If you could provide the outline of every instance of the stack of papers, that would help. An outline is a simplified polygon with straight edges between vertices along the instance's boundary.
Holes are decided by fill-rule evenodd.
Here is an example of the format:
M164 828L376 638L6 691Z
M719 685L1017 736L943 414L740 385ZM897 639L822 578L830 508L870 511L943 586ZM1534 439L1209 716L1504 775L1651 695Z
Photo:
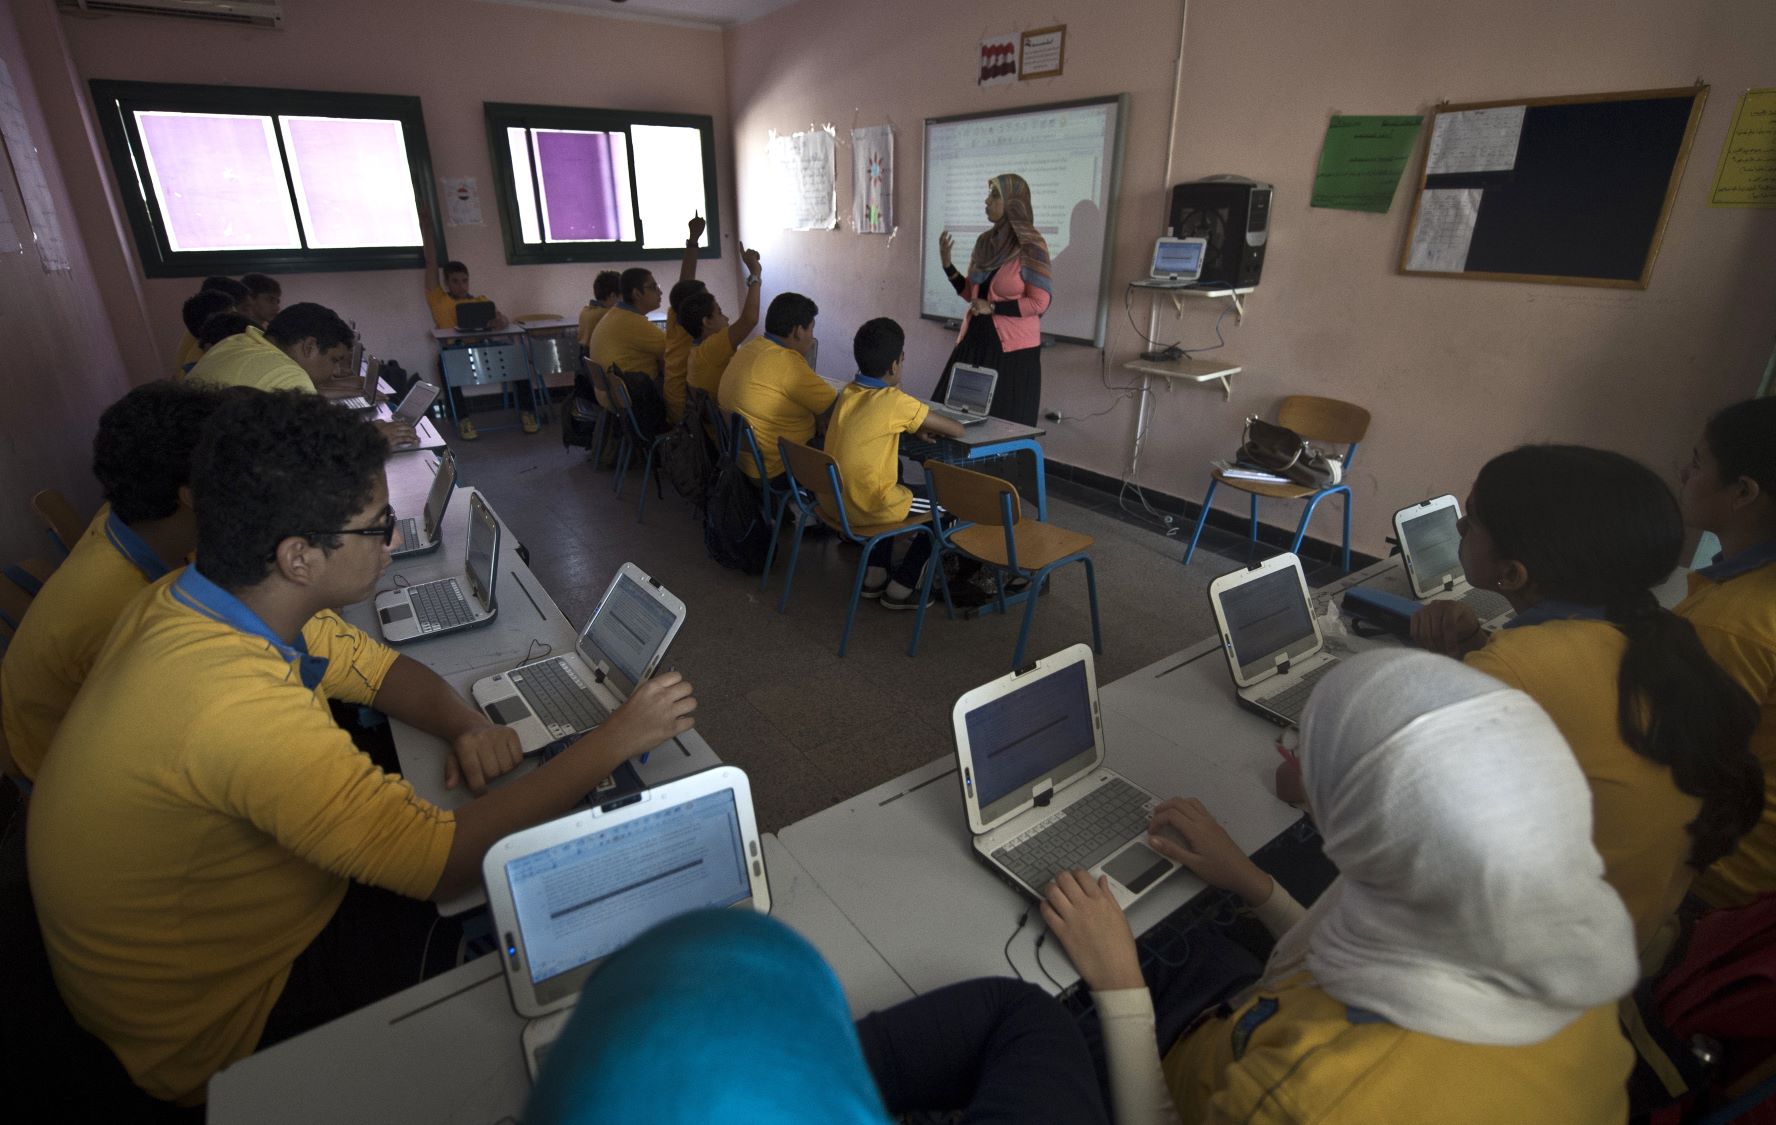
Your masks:
M1278 484L1294 484L1289 478L1263 470L1222 460L1211 461L1212 466L1228 479Z

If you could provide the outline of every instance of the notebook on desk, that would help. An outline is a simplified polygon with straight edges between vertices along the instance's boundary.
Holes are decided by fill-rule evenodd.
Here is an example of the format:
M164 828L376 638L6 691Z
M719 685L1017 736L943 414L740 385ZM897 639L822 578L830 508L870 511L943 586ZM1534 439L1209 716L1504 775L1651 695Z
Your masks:
M489 327L496 314L495 302L485 300L458 301L455 307L456 327L458 331L478 331Z
M1325 649L1324 638L1314 614L1299 559L1290 552L1216 578L1209 587L1209 597L1240 705L1279 725L1295 727L1316 683L1339 662Z
M962 363L952 365L946 397L943 404L930 406L930 412L957 422L964 426L978 425L987 419L997 384L998 371Z
M1483 628L1492 628L1510 618L1514 612L1508 600L1496 592L1478 589L1467 581L1459 552L1461 537L1459 503L1452 494L1428 499L1394 513L1393 522L1402 557L1414 598L1421 602L1455 600L1473 609Z

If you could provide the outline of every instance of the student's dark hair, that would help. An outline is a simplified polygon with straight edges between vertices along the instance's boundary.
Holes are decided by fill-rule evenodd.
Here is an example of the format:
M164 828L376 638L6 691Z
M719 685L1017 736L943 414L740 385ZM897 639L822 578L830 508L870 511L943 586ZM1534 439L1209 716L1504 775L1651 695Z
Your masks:
M231 309L215 313L206 319L195 337L200 347L207 351L222 340L244 332L249 327L255 326L255 322L243 314L236 312Z
M604 270L599 272L595 278L593 289L594 300L599 303L612 296L618 295L621 290L621 274L614 270Z
M267 340L280 347L287 348L312 337L319 348L323 352L337 346L352 344L354 337L353 329L331 309L313 302L301 302L283 308L269 323L264 331Z
M703 282L696 279L683 279L674 284L668 295L668 307L676 313L682 321L681 305L684 300L691 295L705 291L707 287Z
M883 378L904 352L905 332L894 319L883 317L865 322L858 330L854 338L853 351L860 373L875 378Z
M257 586L271 570L278 542L293 536L305 536L327 551L340 547L340 536L314 536L307 533L344 528L370 501L388 450L382 436L368 421L311 393L246 391L232 396L212 415L192 458L191 479L198 524L197 565L201 573L230 592Z
M809 297L793 292L786 292L775 296L768 307L765 319L765 331L778 336L787 336L797 328L811 325L818 314L818 307Z
M270 294L281 295L281 285L274 277L260 273L250 273L242 276L240 280L251 296L256 296Z
M449 260L444 263L443 268L443 273L446 277L459 274L466 275L469 273L468 267L462 262L458 260Z
M703 335L705 324L715 313L718 299L711 293L705 289L686 297L678 307L677 314L679 323L693 339L698 339Z
M217 291L228 294L234 303L244 302L250 295L247 287L241 282L225 276L218 275L204 278L201 289Z
M1721 484L1730 483L1742 477L1748 477L1756 482L1764 496L1776 497L1776 396L1743 401L1725 408L1715 414L1705 426L1704 439L1720 470Z
M100 416L93 446L92 470L114 514L127 525L169 517L179 508L178 489L191 481L192 456L207 420L225 400L227 392L197 384L156 381L135 388L107 408Z
M630 304L635 304L634 296L644 289L653 275L650 270L640 267L633 267L623 271L620 276L619 289L622 300Z
M234 298L218 290L204 289L184 301L181 312L182 320L187 330L195 338L210 317L223 311L234 311L238 305Z
M1500 558L1522 562L1535 592L1544 598L1598 607L1629 641L1618 674L1617 724L1622 738L1636 753L1670 768L1677 788L1703 802L1697 817L1688 827L1691 839L1690 864L1700 870L1732 851L1738 839L1759 821L1764 803L1763 771L1748 745L1759 716L1759 705L1709 657L1690 622L1661 607L1651 591L1677 564L1685 533L1678 503L1670 488L1647 467L1621 454L1576 445L1523 446L1488 461L1475 480L1469 516L1486 529Z

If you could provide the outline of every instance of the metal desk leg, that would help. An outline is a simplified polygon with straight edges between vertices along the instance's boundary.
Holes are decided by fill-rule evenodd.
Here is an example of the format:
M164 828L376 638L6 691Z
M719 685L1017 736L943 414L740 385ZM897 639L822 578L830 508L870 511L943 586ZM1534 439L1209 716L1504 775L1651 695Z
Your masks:
M1033 439L1025 438L970 448L965 460L974 460L1001 456L1020 451L1027 451L1033 454L1036 473L1036 494L1037 520L1047 523L1048 511L1047 504L1045 459L1041 446Z

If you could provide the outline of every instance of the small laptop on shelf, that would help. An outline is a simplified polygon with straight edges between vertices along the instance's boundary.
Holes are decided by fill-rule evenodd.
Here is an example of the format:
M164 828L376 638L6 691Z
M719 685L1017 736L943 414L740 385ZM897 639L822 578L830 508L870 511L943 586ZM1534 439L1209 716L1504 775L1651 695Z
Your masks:
M1207 246L1206 239L1199 237L1184 238L1160 237L1155 242L1150 268L1150 276L1140 283L1149 288L1185 288L1196 284L1200 277Z
M1496 592L1478 589L1468 582L1459 555L1461 510L1453 494L1428 499L1394 513L1393 524L1413 596L1418 601L1456 600L1472 609L1484 627L1492 627L1509 618L1514 612L1508 600Z
M391 557L398 559L430 553L442 545L441 522L458 482L458 469L453 451L446 450L441 456L423 507L423 522L413 517L400 518L397 525L400 546L393 551Z
M718 907L770 912L770 893L747 776L739 768L723 765L644 790L630 803L589 809L510 835L489 848L482 865L488 903L514 1010L531 1020L520 1037L532 1080L579 1001L580 991L601 962L659 923L696 910Z
M943 404L931 406L929 411L967 426L980 424L988 418L999 373L994 370L961 363L952 365L947 393Z
M495 588L499 556L500 524L478 492L470 495L470 515L465 560L466 592L463 580L455 576L400 587L377 595L373 604L384 641L398 645L426 637L439 636L487 624L497 615Z
M1038 898L1059 871L1076 868L1108 876L1113 896L1125 909L1155 887L1178 866L1146 846L1147 827L1160 799L1104 767L1105 749L1091 648L1078 644L964 694L953 707L953 724L964 803L975 855L1022 892Z
M638 685L654 673L688 613L683 602L633 563L623 564L579 636L575 652L537 660L477 681L470 689L476 705L495 723L512 727L519 736L524 754L534 753L560 739L576 736L597 727L628 699Z
M1293 553L1285 553L1214 579L1209 588L1209 597L1240 705L1282 726L1295 726L1316 683L1339 662L1326 650L1323 635L1314 614L1300 561Z

